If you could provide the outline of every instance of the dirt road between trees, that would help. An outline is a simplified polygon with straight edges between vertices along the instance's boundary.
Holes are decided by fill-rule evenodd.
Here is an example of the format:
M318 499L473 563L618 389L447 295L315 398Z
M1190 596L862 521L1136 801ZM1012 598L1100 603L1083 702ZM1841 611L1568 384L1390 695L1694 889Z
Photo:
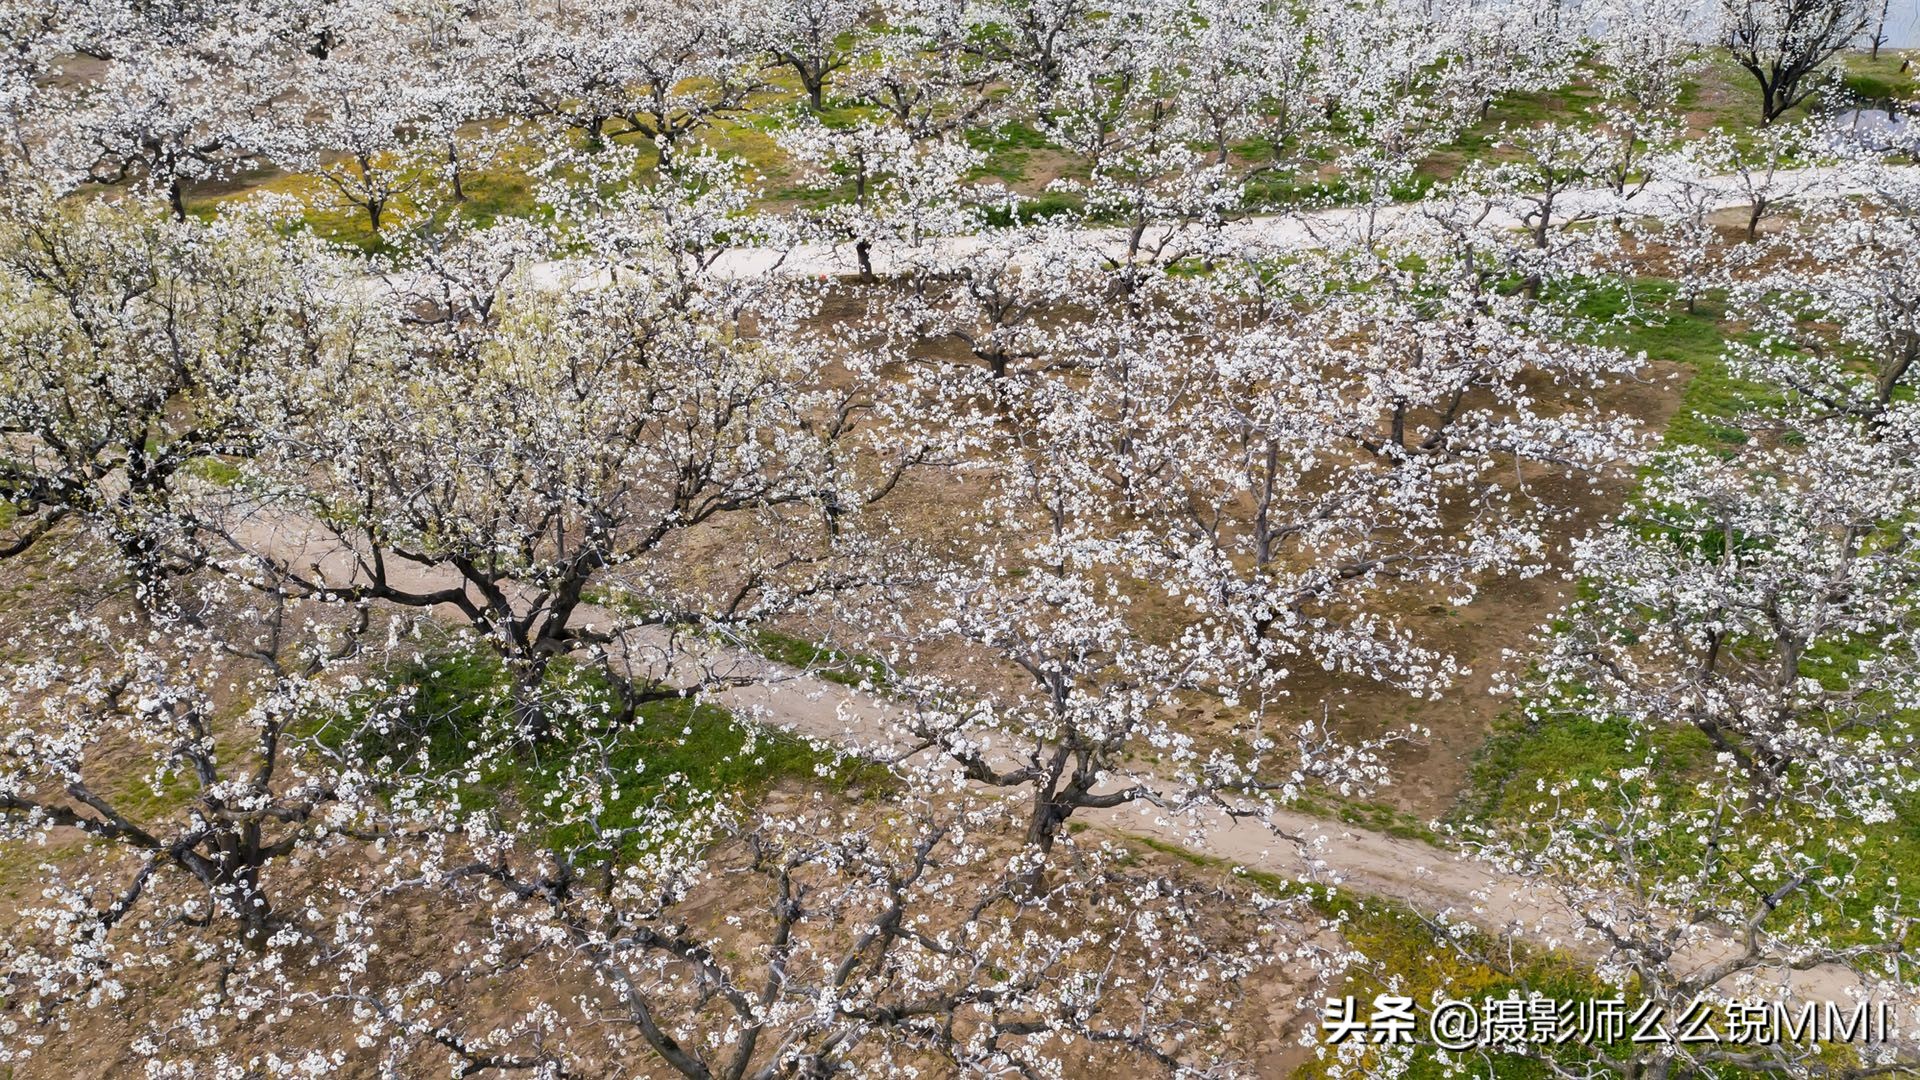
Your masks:
M1159 252L1158 260L1236 251L1280 253L1375 240L1420 217L1430 207L1422 202L1405 202L1374 206L1339 207L1250 216L1216 225L1190 223L1147 227L1137 240L1120 228L1061 228L1057 241L1121 264L1134 252ZM1747 207L1746 180L1732 174L1696 180L1692 186L1675 180L1653 180L1618 193L1609 188L1570 189L1556 194L1549 207L1550 227L1585 221L1656 214L1686 206L1691 188L1703 189L1702 203L1718 212ZM858 260L853 243L731 248L718 254L708 271L718 277L738 279L770 274L810 277L838 277L858 274ZM1765 183L1768 213L1778 215L1804 199L1861 195L1869 190L1869 181L1856 171L1836 166L1776 171ZM874 273L883 279L915 264L962 258L997 248L992 234L926 238L918 244L876 244L870 254ZM537 287L588 289L605 285L606 274L574 260L535 263L528 272ZM1521 196L1489 197L1477 227L1516 229L1531 228L1539 204ZM1049 258L1049 249L1022 240L1021 246ZM1896 172L1920 175L1920 167L1901 167ZM1010 260L1016 267L1024 261L1017 253Z

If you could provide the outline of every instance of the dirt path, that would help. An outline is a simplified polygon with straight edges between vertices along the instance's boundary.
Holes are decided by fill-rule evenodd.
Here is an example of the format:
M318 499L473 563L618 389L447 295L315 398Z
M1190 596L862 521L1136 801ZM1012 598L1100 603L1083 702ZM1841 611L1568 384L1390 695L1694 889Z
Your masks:
M1181 251L1194 254L1252 249L1274 253L1347 243L1389 232L1422 214L1421 203L1396 203L1377 207L1341 207L1251 216L1214 228L1196 225L1171 225L1148 228L1140 241L1142 250ZM718 277L736 279L772 274L806 277L856 275L859 265L852 243L730 248L717 257L710 271ZM1675 180L1653 180L1622 198L1606 187L1563 191L1554 201L1553 223L1650 214L1680 206L1686 186ZM1777 172L1769 197L1774 214L1790 208L1796 199L1864 194L1869 189L1863 177L1845 168L1821 167ZM870 254L875 273L883 278L930 257L962 257L996 247L992 234L929 238L918 245L877 245ZM588 289L604 286L606 273L569 260L534 264L529 277L538 287ZM1127 231L1116 228L1062 230L1062 241L1122 263L1129 248ZM1524 227L1525 199L1493 199L1483 227L1518 229ZM1707 204L1717 211L1746 205L1739 178L1728 174L1703 181L1714 192ZM1904 172L1920 173L1920 167L1901 167Z

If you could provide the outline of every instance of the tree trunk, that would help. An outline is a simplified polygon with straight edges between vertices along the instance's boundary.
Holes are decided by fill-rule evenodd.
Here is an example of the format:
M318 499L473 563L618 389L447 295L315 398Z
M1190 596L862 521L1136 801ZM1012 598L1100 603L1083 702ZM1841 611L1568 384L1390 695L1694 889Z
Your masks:
M1045 790L1035 793L1035 799L1025 839L1027 850L1037 853L1038 858L1033 868L1022 875L1018 886L1029 896L1036 896L1043 890L1046 861L1068 816L1059 806L1055 796Z
M1050 852L1065 817L1051 798L1041 797L1036 799L1026 838L1027 845L1038 848L1043 855Z
M454 198L456 202L465 202L466 198L463 187L463 180L461 167L454 140L450 137L447 142L446 153L446 160Z
M202 876L208 885L225 893L242 928L242 939L248 948L258 951L264 948L270 935L272 912L259 881L259 869L261 861L259 825L250 822L236 826L229 822L209 837L215 847L209 857L213 865L211 876Z
M128 447L125 471L127 488L114 500L121 520L115 528L121 553L134 580L136 598L145 612L156 615L177 613L165 588L166 567L153 537L152 520L156 511L165 516L170 504L168 480L163 470L156 467L142 446Z
M516 732L529 744L539 744L553 735L552 718L545 706L542 691L549 662L545 654L531 659L521 660L509 659L506 664L514 679L513 696L513 717Z

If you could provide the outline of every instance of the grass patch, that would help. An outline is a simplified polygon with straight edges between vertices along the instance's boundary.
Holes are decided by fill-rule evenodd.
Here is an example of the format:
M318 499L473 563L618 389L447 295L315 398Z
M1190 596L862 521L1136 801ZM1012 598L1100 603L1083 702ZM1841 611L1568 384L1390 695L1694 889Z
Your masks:
M1577 81L1564 86L1545 90L1507 94L1490 104L1482 116L1450 142L1440 147L1419 166L1418 175L1429 183L1453 178L1469 160L1501 161L1511 158L1513 154L1500 148L1506 129L1528 128L1554 123L1588 126L1598 122L1594 108L1599 104L1599 93L1584 82Z
M596 845L579 824L563 823L548 809L573 793L581 779L573 764L589 749L609 793L602 821L616 828L633 820L641 808L660 804L680 809L716 792L749 806L780 783L853 795L886 786L890 775L880 766L834 753L790 734L744 723L725 709L688 698L670 698L642 704L632 721L614 726L608 722L618 714L614 691L602 674L583 666L556 662L541 689L553 712L553 736L537 744L516 745L511 681L503 662L491 652L476 648L448 648L396 666L388 674L395 683L412 688L412 697L386 734L366 737L356 749L371 757L389 755L414 774L445 781L464 806L528 815L551 824L549 842L561 847Z
M1744 331L1725 317L1723 292L1701 297L1690 312L1678 298L1674 283L1658 279L1641 279L1632 283L1630 289L1604 284L1592 286L1577 299L1577 313L1601 327L1598 339L1601 344L1646 355L1650 359L1683 364L1692 370L1679 407L1663 435L1664 447L1698 446L1722 451L1747 442L1747 433L1731 421L1744 413L1777 405L1781 397L1769 388L1734 376L1724 358L1726 343Z
M1364 800L1344 799L1325 794L1305 796L1293 806L1300 811L1386 835L1438 845L1442 840L1432 829L1413 815L1388 805Z
M1274 873L1239 866L1219 857L1206 855L1167 841L1141 834L1123 833L1123 838L1132 843L1178 859L1198 868L1224 872L1253 883L1273 896L1289 895L1302 887Z
M1353 996L1363 1017L1376 995L1391 993L1413 998L1420 1021L1415 1034L1416 1042L1426 1040L1426 1019L1436 995L1478 1003L1483 997L1500 998L1537 994L1563 1001L1612 996L1618 993L1594 977L1584 964L1563 954L1495 943L1474 931L1457 943L1443 939L1442 932L1404 907L1371 898L1359 898L1328 890L1316 894L1313 906L1323 914L1340 920L1344 940L1366 959L1349 968L1341 994ZM1402 1076L1414 1080L1438 1080L1461 1075L1460 1055L1442 1055L1432 1046L1418 1044ZM1530 1080L1555 1075L1547 1064L1514 1054L1487 1049L1480 1064L1504 1080ZM1330 1052L1328 1061L1309 1062L1294 1073L1299 1080L1357 1074L1335 1063ZM1590 1058L1586 1048L1569 1044L1558 1051L1566 1065ZM1381 1051L1370 1047L1359 1065L1357 1075L1370 1075ZM1502 969L1477 960L1482 955L1503 957Z
M477 227L486 228L503 219L528 219L542 216L548 211L536 202L532 180L523 172L510 168L496 168L470 172L463 175L462 184L465 200L455 204L454 211L463 220Z
M1594 717L1590 709L1572 707L1503 722L1476 760L1467 796L1451 816L1454 823L1470 826L1504 826L1523 835L1538 816L1534 804L1543 798L1539 788L1569 781L1616 780L1624 769L1655 763L1639 783L1658 795L1673 815L1712 814L1712 802L1703 802L1698 785L1711 777L1715 749L1706 735L1689 726L1637 733L1624 721ZM1902 884L1920 878L1920 800L1910 795L1897 799L1892 822L1869 826L1825 816L1825 808L1805 808L1787 801L1745 815L1740 844L1721 848L1713 860L1702 846L1706 835L1678 827L1642 852L1650 865L1696 867L1709 860L1721 865L1730 892L1740 893L1738 881L1772 880L1777 868L1748 877L1747 856L1761 857L1769 840L1845 833L1853 850L1832 855L1832 886L1799 892L1780 908L1786 924L1807 916L1835 946L1876 942L1874 908L1898 902ZM1618 797L1584 782L1557 797L1569 810L1589 806L1605 815Z
M1865 53L1855 53L1845 57L1842 66L1842 86L1851 95L1866 106L1910 100L1920 96L1920 72L1910 66L1902 70L1905 59L1900 50L1884 50L1877 59Z
M238 483L243 474L242 466L221 458L209 457L196 457L186 464L186 470L193 476L201 480L223 487L231 487Z
M1009 186L1017 186L1030 180L1027 171L1033 152L1057 148L1034 127L1023 122L1009 121L988 129L967 130L964 137L969 146L985 155L985 160L969 174L968 179L996 178Z
M1084 205L1084 199L1077 192L1045 191L1035 195L1020 197L1016 208L1003 202L985 207L981 218L989 227L1006 227L1020 223L1039 222L1058 217L1078 215Z
M1228 872L1274 896L1304 896L1318 914L1338 922L1343 939L1365 958L1348 971L1344 984L1334 992L1355 997L1363 1016L1376 994L1398 994L1413 998L1420 1019L1415 1039L1425 1041L1428 1010L1436 995L1469 1000L1536 993L1562 1000L1593 998L1614 993L1577 960L1561 953L1495 943L1478 932L1468 932L1457 941L1447 940L1439 928L1398 903L1352 895L1332 888L1297 883L1267 872L1248 870L1149 836L1123 834L1126 841L1208 870ZM1457 1062L1449 1067L1430 1046L1417 1046L1406 1076L1424 1079L1459 1076ZM1513 1054L1494 1054L1498 1077L1551 1077L1548 1066ZM1292 1074L1298 1080L1356 1074L1341 1070L1330 1051L1328 1061L1309 1062ZM1500 969L1474 959L1477 955L1499 956L1509 961ZM1376 1051L1369 1050L1356 1075L1369 1075ZM1578 1047L1567 1047L1570 1061L1582 1054Z
M875 657L847 654L823 644L770 629L760 629L748 639L752 649L767 659L806 671L830 682L845 686L883 688L889 682L885 664Z
M1616 718L1595 718L1588 710L1569 708L1528 716L1511 713L1498 724L1473 765L1466 794L1449 817L1456 823L1486 824L1526 821L1539 784L1608 779L1643 762L1645 747L1635 748L1629 724ZM1682 781L1712 760L1712 746L1705 736L1692 728L1675 728L1661 733L1656 742L1662 760L1680 766L1666 776L1674 794L1682 793Z
M1713 50L1708 60L1695 75L1682 83L1676 104L1688 116L1690 129L1697 132L1724 131L1739 137L1748 135L1760 126L1760 94L1753 76L1723 52Z

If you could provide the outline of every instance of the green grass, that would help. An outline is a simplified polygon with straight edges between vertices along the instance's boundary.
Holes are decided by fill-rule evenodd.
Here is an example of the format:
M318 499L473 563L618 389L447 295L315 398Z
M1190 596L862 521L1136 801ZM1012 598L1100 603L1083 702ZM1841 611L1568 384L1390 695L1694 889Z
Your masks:
M724 157L741 162L771 185L787 180L793 173L793 162L773 137L777 126L770 122L773 117L756 115L740 118L728 118L716 122L700 133L699 142Z
M1303 896L1320 916L1336 921L1347 944L1364 957L1331 992L1354 996L1363 1013L1376 995L1390 993L1413 997L1421 1023L1414 1037L1424 1042L1427 1007L1436 994L1469 1000L1535 992L1566 1001L1613 994L1579 961L1564 954L1514 944L1511 951L1476 931L1453 943L1407 907L1393 902L1290 881L1273 874L1235 867L1221 860L1148 836L1124 834L1130 843L1180 859L1197 868L1229 873L1274 897ZM1551 1076L1545 1065L1510 1054L1493 1054L1498 1076L1526 1078ZM1435 1056L1431 1047L1418 1047L1406 1076L1425 1079L1457 1076ZM1315 1080L1336 1075L1327 1063L1314 1061L1295 1071L1295 1080ZM1476 957L1497 955L1511 959L1500 971ZM1368 1075L1363 1061L1359 1075Z
M1500 142L1504 129L1532 127L1550 123L1587 123L1596 121L1595 109L1601 96L1595 89L1576 83L1547 90L1506 94L1495 101L1483 117L1445 149L1460 153L1486 155Z
M1571 704L1565 709L1519 711L1502 723L1475 762L1468 798L1455 808L1453 822L1465 826L1504 826L1503 833L1524 835L1538 818L1539 785L1617 779L1624 769L1652 764L1652 770L1638 784L1657 794L1676 817L1697 812L1711 817L1712 802L1702 802L1698 784L1711 780L1715 750L1706 735L1691 727L1668 727L1648 734L1616 719L1600 717ZM1724 886L1736 895L1742 890L1737 878L1746 873L1742 851L1758 852L1767 840L1842 833L1858 837L1853 853L1831 852L1831 871L1852 880L1829 890L1800 892L1780 909L1785 920L1815 914L1827 940L1840 945L1877 941L1871 917L1876 906L1897 903L1904 884L1920 878L1920 801L1910 796L1898 799L1893 822L1869 826L1830 818L1789 801L1746 813L1739 824L1741 844L1716 851ZM1650 866L1699 866L1711 853L1701 846L1706 834L1677 827L1641 851ZM1557 797L1568 808L1592 807L1605 815L1617 797L1610 791L1582 783ZM1762 880L1772 881L1777 869L1760 871Z
M773 787L784 783L851 795L887 786L889 774L879 766L835 754L790 734L746 725L724 709L687 698L671 698L640 705L636 719L610 730L606 721L616 713L614 693L604 677L588 668L557 662L543 686L545 700L553 705L554 735L533 746L517 740L513 722L511 685L505 665L491 652L475 648L450 648L398 666L388 673L394 682L415 688L410 702L386 735L369 737L358 746L360 753L408 761L411 772L446 781L465 806L527 814L550 823L549 841L557 846L592 845L582 826L560 821L547 808L579 784L572 763L590 749L612 790L602 820L617 827L634 819L635 810L659 804L680 810L715 792L749 806Z
M453 200L451 190L437 179L438 160L424 167L437 175L430 179L418 169L409 175L424 182L417 189L396 196L386 207L381 235L372 233L366 210L346 202L332 186L316 175L265 170L248 172L217 194L188 194L187 207L191 215L210 220L227 204L263 193L293 197L303 207L298 223L325 240L371 254L394 252L406 239L407 226L424 218L423 210L430 209L441 221L450 214L473 226L485 227L503 219L541 219L551 216L551 208L539 203L530 167L536 162L531 147L514 145L485 167L466 166L461 173L463 199ZM584 145L584 138L576 137L575 144Z
M1502 719L1474 762L1466 795L1449 817L1456 823L1488 824L1525 821L1532 803L1539 798L1537 784L1609 779L1644 762L1645 749L1634 746L1634 733L1623 719L1593 716L1586 710L1570 707L1543 713L1518 710ZM1703 734L1692 728L1675 728L1661 733L1656 744L1661 760L1678 766L1667 778L1678 792L1680 784L1712 761L1712 746Z
M1843 61L1842 85L1848 93L1865 105L1888 102L1908 101L1920 96L1920 72L1911 67L1902 72L1903 56L1897 50L1883 50L1879 58L1871 58L1865 53L1850 54Z
M1340 205L1354 202L1365 197L1366 192L1342 177L1321 180L1280 173L1266 173L1247 184L1246 197L1249 208L1256 210L1270 210L1303 205ZM1393 190L1390 194L1397 201L1410 201L1417 198L1432 187L1432 177L1420 175L1409 185Z
M1294 807L1303 812L1353 825L1381 834L1428 843L1439 843L1439 838L1429 826L1411 814L1388 805L1364 800L1344 799L1325 793L1316 793L1301 800Z
M1724 357L1727 341L1742 331L1725 319L1723 293L1701 297L1692 313L1677 299L1674 284L1653 278L1634 281L1631 295L1617 286L1593 286L1583 293L1577 305L1580 315L1602 326L1599 343L1646 355L1649 359L1683 364L1691 370L1679 407L1662 436L1664 447L1695 446L1724 451L1745 442L1748 435L1731 421L1748 411L1778 404L1779 396L1764 386L1735 377L1729 370Z
M818 115L809 114L791 71L771 72L771 86L740 113L715 119L688 141L745 164L764 182L761 210L820 209L850 200L850 184L803 180L776 138L780 129L808 119L836 128L880 117L879 110L832 98ZM1415 199L1470 159L1499 157L1502 130L1551 122L1598 124L1601 98L1590 71L1582 71L1565 86L1502 96L1464 132L1424 163L1412 181L1391 193L1399 200ZM1054 171L1085 178L1087 162L1068 158L1031 123L1013 121L964 132L967 142L986 156L968 179L997 181L1031 195L1019 214L1023 220L1043 219L1079 211L1082 201L1073 194L1036 190ZM293 194L305 202L304 224L320 237L371 253L390 253L406 240L396 228L374 237L362 209L343 204L324 182L314 177L260 170L246 176L222 194L190 197L190 212L211 217L222 202L257 190ZM511 150L499 164L464 175L465 201L434 209L482 226L507 218L536 218L550 212L538 202L528 171L530 148ZM1718 53L1682 88L1681 101L1696 128L1722 128L1745 136L1757 122L1756 98L1749 75ZM1347 201L1356 193L1345 179L1286 169L1251 176L1246 205L1255 210ZM1914 94L1915 78L1898 72L1899 60L1891 54L1870 62L1861 54L1845 58L1846 83L1852 95L1868 101ZM1250 166L1272 161L1275 148L1250 140L1231 147L1237 161ZM403 195L389 208L393 217L417 216L419 208ZM1004 225L1013 219L1004 206L989 210L989 224ZM644 153L638 180L653 175L651 152ZM1049 170L1036 176L1035 156L1048 154ZM616 121L608 127L608 139L625 139ZM1333 156L1332 146L1315 151L1324 160ZM576 131L571 137L583 147L585 137Z
M463 175L462 186L466 200L455 204L455 212L468 223L484 229L502 219L524 219L542 217L547 211L537 203L531 179L520 170L502 167L473 172Z
M1413 998L1420 1021L1415 1040L1426 1040L1425 1019L1435 995L1470 1001L1536 993L1561 1001L1590 999L1618 994L1595 978L1584 964L1566 955L1516 946L1504 971L1478 960L1478 956L1507 955L1504 946L1474 932L1457 944L1444 940L1434 927L1404 907L1388 902L1326 891L1315 897L1314 905L1322 914L1339 919L1346 942L1366 959L1350 968L1340 994L1354 996L1363 1016L1376 995L1391 993ZM1488 1051L1479 1066L1504 1080L1531 1080L1554 1075L1546 1064L1510 1053ZM1452 1063L1444 1062L1431 1046L1418 1046L1403 1076L1412 1080L1439 1080L1460 1075L1457 1054ZM1294 1074L1301 1080L1339 1075L1327 1063L1310 1062ZM1560 1051L1569 1063L1587 1057L1583 1048L1570 1044ZM1357 1074L1368 1075L1367 1058Z
M969 175L968 179L996 178L1009 186L1016 186L1029 180L1027 170L1033 151L1057 148L1031 125L1011 121L991 129L978 129L965 132L965 139L970 146L986 155L985 160Z
M847 654L820 643L769 629L760 629L751 636L749 643L753 650L768 659L810 672L825 680L844 686L884 687L888 679L885 665L878 658Z
M145 771L112 784L108 791L108 796L117 810L134 820L144 822L180 809L200 795L202 788L188 769L178 766L162 776L157 787L152 781L154 776ZM246 748L235 747L242 756Z
M1017 216L1019 222L1038 222L1057 217L1078 214L1085 202L1078 193L1050 191L1035 195L1022 197L1016 211L1001 203L986 207L982 218L990 227L1002 227L1014 224Z
M1683 84L1677 105L1690 115L1695 130L1720 130L1734 134L1742 145L1750 145L1750 137L1760 126L1760 93L1755 78L1722 51L1714 50L1701 72ZM1901 57L1896 51L1885 50L1879 58L1870 60L1864 51L1847 53L1838 62L1844 95L1865 104L1911 98L1920 93L1920 83L1912 72L1900 73ZM1823 93L1817 91L1783 117L1785 121L1796 121L1815 112L1822 104Z
M186 470L192 475L207 482L224 487L230 487L238 483L242 475L241 465L220 458L210 457L198 457L191 460L186 466Z
M1664 433L1664 447L1696 446L1726 450L1748 441L1747 432L1730 421L1740 413L1732 406L1764 400L1770 394L1766 387L1735 377L1721 360L1698 363L1683 395L1680 408Z
M1681 110L1691 115L1693 126L1700 130L1718 130L1741 136L1749 134L1760 125L1760 95L1753 76L1722 52L1715 50L1698 74L1682 83L1677 103Z
M1464 795L1448 817L1454 824L1528 826L1540 784L1617 778L1622 770L1647 764L1650 750L1656 769L1647 779L1677 813L1701 805L1694 784L1710 776L1714 750L1706 736L1692 727L1674 726L1649 733L1571 701L1549 708L1539 701L1514 711L1501 721L1476 760ZM1579 299L1580 313L1602 324L1602 341L1688 366L1692 371L1678 410L1662 437L1665 449L1696 447L1731 455L1749 436L1733 421L1741 415L1776 408L1783 400L1780 391L1734 377L1724 359L1726 341L1743 329L1725 320L1720 296L1706 297L1691 314L1676 302L1670 282L1639 281L1630 296L1621 289L1593 288ZM1848 921L1865 919L1874 905L1889 900L1888 876L1907 883L1920 875L1920 801L1908 800L1892 823L1865 829L1782 810L1777 818L1752 826L1763 835L1842 829L1865 832L1858 865L1875 867L1830 900L1810 898L1839 938L1846 938ZM1827 682L1844 678L1874 645L1863 636L1842 649L1813 649L1802 663L1806 675ZM1698 852L1669 851L1673 860L1697 859ZM1575 801L1594 790L1588 787L1568 796ZM1583 599L1592 595L1592 586L1582 586Z
M1451 178L1469 160L1501 160L1505 155L1498 149L1506 129L1533 127L1549 123L1587 124L1594 122L1599 93L1580 82L1543 91L1507 94L1493 102L1482 117L1463 131L1452 141L1440 147L1419 166L1418 175L1422 183L1407 192L1411 197L1434 182Z

